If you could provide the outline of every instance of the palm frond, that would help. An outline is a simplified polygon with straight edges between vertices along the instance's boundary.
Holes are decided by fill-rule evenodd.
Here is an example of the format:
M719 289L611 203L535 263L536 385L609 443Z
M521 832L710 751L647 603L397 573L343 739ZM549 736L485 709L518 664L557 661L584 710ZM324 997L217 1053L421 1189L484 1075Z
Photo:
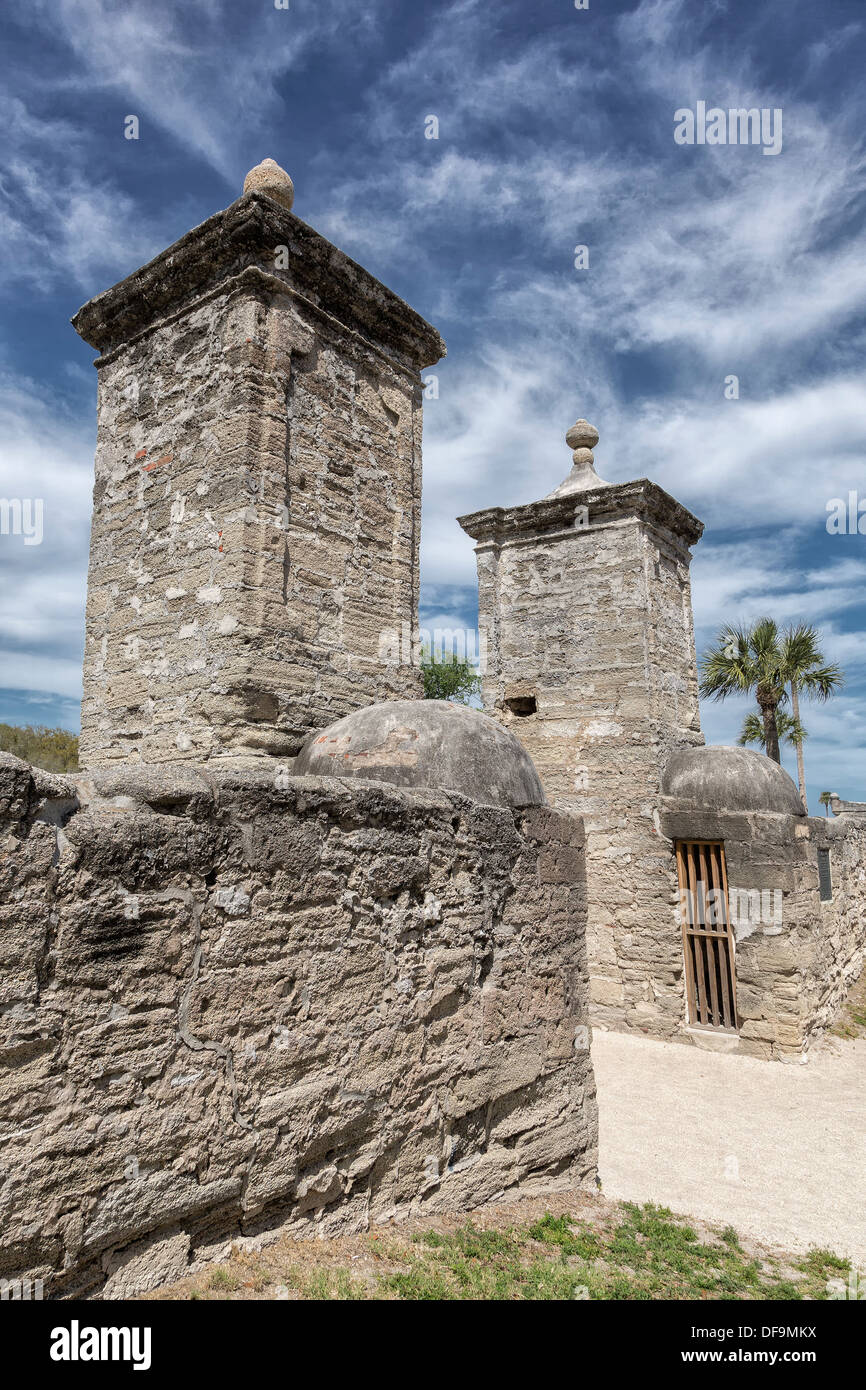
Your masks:
M779 740L795 747L801 744L809 736L801 722L797 720L783 708L776 708L776 723ZM740 746L754 745L763 747L765 743L765 735L763 721L760 715L751 712L745 716L738 740Z

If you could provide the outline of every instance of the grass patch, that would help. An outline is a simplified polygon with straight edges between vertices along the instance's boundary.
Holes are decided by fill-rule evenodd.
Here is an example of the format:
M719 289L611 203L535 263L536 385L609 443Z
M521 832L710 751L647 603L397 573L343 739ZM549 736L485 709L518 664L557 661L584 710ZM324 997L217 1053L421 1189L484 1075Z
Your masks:
M749 1257L732 1225L702 1240L688 1222L661 1206L624 1202L618 1220L606 1231L569 1215L554 1216L549 1211L532 1225L482 1232L469 1223L452 1233L430 1232L419 1238L409 1268L383 1278L382 1287L397 1297L429 1300L526 1298L600 1298L606 1300L685 1300L695 1298L771 1300L827 1297L826 1280L848 1271L848 1262L829 1251L814 1251L789 1269Z
M837 1021L830 1030L833 1035L844 1038L855 1038L866 1037L866 967L850 990Z
M452 1233L427 1232L416 1239L409 1267L380 1278L384 1296L418 1300L537 1300L585 1298L607 1300L779 1299L827 1298L826 1280L847 1270L848 1263L828 1251L817 1251L783 1271L776 1262L766 1265L744 1252L738 1233L730 1226L701 1241L691 1225L661 1206L624 1203L619 1220L608 1230L601 1230L571 1216L546 1214L531 1225L481 1231L470 1222Z
M603 1249L598 1233L591 1228L588 1223L575 1221L567 1215L556 1217L547 1212L541 1219L528 1228L528 1235L533 1240L558 1246L564 1257L575 1256L590 1261L600 1258Z
M338 1267L318 1270L309 1275L295 1274L293 1285L304 1300L326 1301L355 1301L368 1298L370 1291L366 1282L354 1279L348 1270Z
M264 1254L251 1259L241 1256L214 1270L205 1283L184 1293L188 1298L286 1297L319 1301L393 1300L420 1301L544 1301L570 1299L614 1301L683 1300L782 1300L827 1299L829 1280L845 1280L851 1265L830 1250L814 1249L803 1257L752 1249L732 1226L695 1228L689 1221L656 1204L615 1203L585 1215L545 1212L532 1221L468 1220L455 1226L405 1233L396 1228L335 1246L308 1262L298 1242L279 1262ZM346 1265L346 1250L354 1249L351 1268Z

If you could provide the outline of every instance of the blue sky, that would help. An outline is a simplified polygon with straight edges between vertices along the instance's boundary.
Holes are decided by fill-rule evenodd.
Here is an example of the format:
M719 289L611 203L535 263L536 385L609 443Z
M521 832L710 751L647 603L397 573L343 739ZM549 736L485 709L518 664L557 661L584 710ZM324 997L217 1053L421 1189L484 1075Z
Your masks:
M805 707L809 788L866 800L866 535L828 535L826 503L853 490L866 501L866 235L862 218L866 193L866 9L858 0L594 0L582 11L570 0L364 0L189 4L87 0L9 0L4 8L0 235L3 311L0 332L0 497L44 497L44 543L0 535L0 720L77 724L95 423L94 355L67 324L77 307L239 195L246 171L266 155L279 160L296 182L295 212L375 273L436 325L449 344L436 399L426 403L422 618L432 627L475 623L474 551L453 518L486 505L528 502L548 493L569 471L564 432L582 414L601 431L595 466L611 482L650 475L707 523L692 566L699 651L722 621L761 615L816 622L848 679L844 693L826 707ZM673 141L674 111L697 105L783 109L783 149L775 158L756 146L679 146ZM707 741L734 742L744 706L704 707ZM124 140L124 117L139 116L140 139ZM589 246L589 269L574 269L574 246ZM739 377L739 400L725 399L725 377ZM426 116L439 117L439 140L425 139Z

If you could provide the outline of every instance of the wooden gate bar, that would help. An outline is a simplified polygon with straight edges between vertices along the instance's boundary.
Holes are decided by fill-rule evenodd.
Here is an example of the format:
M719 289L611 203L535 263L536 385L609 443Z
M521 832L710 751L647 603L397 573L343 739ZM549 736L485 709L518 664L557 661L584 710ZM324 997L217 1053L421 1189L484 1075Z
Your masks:
M717 901L720 905L723 916L719 927L727 934L730 930L727 891L722 882L721 863L724 857L723 847L719 846L719 855L711 854L711 870L713 887ZM723 1018L734 1020L735 1016L732 1005L731 989L729 985L728 954L725 950L722 956L720 974L722 993ZM734 1021L730 1026L736 1026Z
M729 1032L737 1029L735 1000L734 941L731 928L724 846L721 842L683 841L676 844L678 880L680 888L687 998L690 1024ZM712 910L707 899L712 892Z
M727 956L727 971L730 993L730 1025L735 1031L738 1027L736 1005L735 943L730 914L726 858L723 844L719 844L719 866L723 891L723 897L725 917L725 927L729 945Z
M706 977L702 944L702 934L691 933L692 954L696 976L697 1022L707 1023ZM695 912L697 901L697 877L693 851L693 846L689 846L686 860L689 892L689 909L694 923Z
M704 943L704 949L707 957L712 1015L711 1023L715 1026L721 1026L721 1019L719 1007L719 982L717 976L718 965L717 956L717 933L709 930ZM711 883L709 860L710 856L706 846L698 846L698 861L702 877L703 889L701 896L704 907L703 922L710 929L709 915L706 910L707 904L706 886Z

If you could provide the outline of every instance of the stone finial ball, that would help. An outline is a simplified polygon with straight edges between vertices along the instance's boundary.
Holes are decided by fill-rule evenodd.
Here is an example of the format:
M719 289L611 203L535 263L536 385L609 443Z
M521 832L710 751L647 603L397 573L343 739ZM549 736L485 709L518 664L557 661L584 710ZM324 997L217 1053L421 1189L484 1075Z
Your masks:
M244 181L243 192L260 191L291 211L294 199L294 186L288 173L271 158L267 158L248 172Z
M567 431L566 440L569 447L573 450L583 449L592 450L598 442L599 438L598 431L584 419L580 419Z

